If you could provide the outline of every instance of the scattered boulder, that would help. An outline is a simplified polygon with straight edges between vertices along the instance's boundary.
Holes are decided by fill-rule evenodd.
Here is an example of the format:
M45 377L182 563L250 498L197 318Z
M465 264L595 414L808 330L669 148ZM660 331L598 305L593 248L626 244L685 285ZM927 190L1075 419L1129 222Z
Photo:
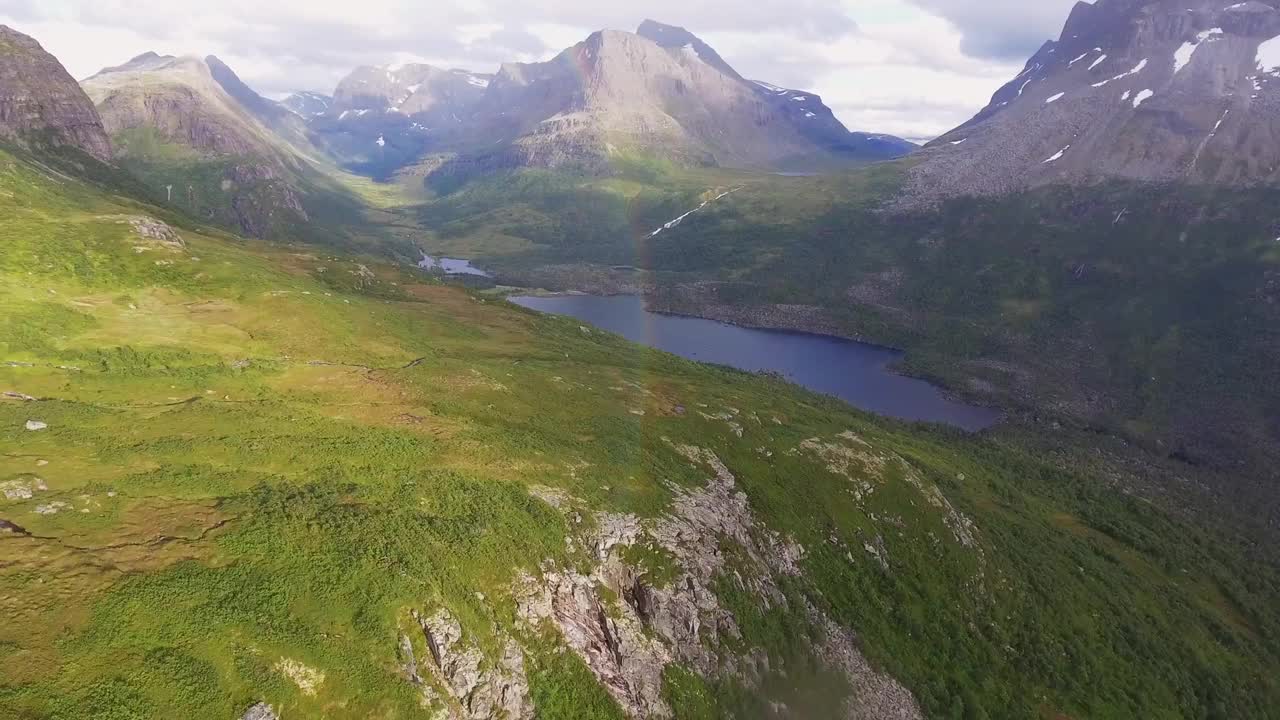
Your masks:
M159 220L146 216L131 216L122 220L130 225L138 236L152 244L175 250L185 248L185 242L179 234L169 225Z
M246 710L239 720L279 720L279 716L274 711L271 706L263 702L259 702Z
M318 687L324 683L325 674L298 661L283 657L275 666L276 670L293 681L304 695L312 696L316 695Z
M48 428L48 426L45 422L36 420L27 420L25 424L25 430L35 432L42 431Z
M47 490L47 486L43 478L29 477L0 483L0 493L8 500L24 500L32 498L36 492L41 492Z

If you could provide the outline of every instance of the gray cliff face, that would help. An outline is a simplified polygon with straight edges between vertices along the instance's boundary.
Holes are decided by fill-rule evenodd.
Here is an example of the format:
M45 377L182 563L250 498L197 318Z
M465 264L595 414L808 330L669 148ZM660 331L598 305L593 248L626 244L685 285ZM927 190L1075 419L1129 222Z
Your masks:
M1101 0L1093 5L1079 3L1073 11L1059 40L1045 44L1016 78L996 92L990 104L972 120L930 144L921 154L923 161L913 173L916 196L936 198L962 194L998 194L1052 182L1089 182L1108 177L1137 180L1246 185L1276 182L1280 165L1280 8L1276 0Z
M102 121L90 100L58 61L31 38L4 26L0 26L0 137L37 147L75 147L104 162L110 162L112 154L110 143Z

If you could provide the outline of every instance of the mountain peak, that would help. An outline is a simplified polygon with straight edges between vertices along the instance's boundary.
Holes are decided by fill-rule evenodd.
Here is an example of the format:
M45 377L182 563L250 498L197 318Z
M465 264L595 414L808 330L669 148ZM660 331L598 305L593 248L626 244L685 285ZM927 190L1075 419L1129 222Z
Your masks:
M110 161L112 155L109 141L102 122L91 101L58 60L51 55L34 39L8 27L0 25L0 137L28 143L35 147L75 147L104 162Z
M683 27L663 23L646 18L640 25L636 34L654 41L665 47L677 47L695 42L699 39Z
M647 19L639 27L636 34L668 49L691 48L706 63L728 76L738 80L744 80L713 48L698 37L684 28Z
M271 125L289 110L278 103L263 97L246 84L229 66L214 55L208 55L204 60L213 78L223 89L228 94L266 124Z

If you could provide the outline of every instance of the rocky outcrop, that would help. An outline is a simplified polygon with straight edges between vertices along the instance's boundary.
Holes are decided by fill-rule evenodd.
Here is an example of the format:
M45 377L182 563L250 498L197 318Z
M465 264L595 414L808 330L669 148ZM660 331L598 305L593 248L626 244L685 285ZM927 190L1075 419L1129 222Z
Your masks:
M172 250L180 250L185 248L185 242L175 229L168 224L148 216L125 216L117 219L118 222L130 225L137 236L144 244Z
M279 716L274 711L271 706L263 702L261 702L249 707L241 717L241 720L279 720Z
M478 646L466 639L460 622L448 610L440 609L428 615L412 611L411 619L426 652L416 654L414 638L407 634L401 636L399 650L403 671L409 681L421 688L424 706L435 710L438 717L454 720L530 720L535 716L525 670L523 650L511 637L501 637L501 654L494 660L488 659Z
M110 143L102 121L89 98L58 61L31 38L0 24L0 138L39 148L74 147L104 162L110 162L112 155Z
M712 475L704 488L671 487L675 499L667 516L651 520L608 514L597 515L585 548L597 563L592 573L545 566L540 577L525 576L514 589L520 616L533 626L548 622L558 628L565 640L630 716L640 718L671 717L672 710L661 697L663 669L677 662L709 677L731 675L750 685L758 683L770 669L770 659L761 651L723 653L726 643L743 637L733 613L722 606L714 588L718 581L731 581L765 608L782 607L809 620L822 640L811 649L833 667L845 671L854 692L845 704L845 718L920 718L920 710L909 692L891 678L874 670L861 654L854 637L804 600L801 606L782 589L781 578L800 576L804 548L759 524L732 473L712 451L682 445L675 450ZM639 547L670 557L674 576L655 580L652 570L626 562L626 550ZM557 493L542 493L551 504L570 514L572 501ZM732 566L724 547L736 548ZM601 596L605 587L616 602Z
M912 173L911 196L925 201L966 194L1001 194L1052 182L1088 183L1109 177L1145 181L1248 185L1280 181L1280 4L1275 0L1099 0L1096 4L1078 3L1059 40L1047 43L975 118L928 145Z

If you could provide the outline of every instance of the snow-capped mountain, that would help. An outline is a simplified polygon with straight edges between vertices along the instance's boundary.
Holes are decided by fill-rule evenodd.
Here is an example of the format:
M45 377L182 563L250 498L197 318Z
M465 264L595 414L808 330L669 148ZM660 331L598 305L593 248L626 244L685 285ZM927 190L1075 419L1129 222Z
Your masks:
M291 94L280 103L302 118L309 119L327 113L334 103L333 97L319 93L303 91Z
M334 94L330 113L342 114L395 113L407 116L445 112L463 111L481 98L492 77L463 70L442 70L426 64L409 64L400 66L372 67L358 68L339 83Z
M1099 0L1096 4L1078 3L1059 40L1047 43L974 119L928 145L915 172L915 189L924 196L1003 192L1055 181L1085 182L1108 177L1142 180L1243 185L1280 180L1280 2L1270 0Z

